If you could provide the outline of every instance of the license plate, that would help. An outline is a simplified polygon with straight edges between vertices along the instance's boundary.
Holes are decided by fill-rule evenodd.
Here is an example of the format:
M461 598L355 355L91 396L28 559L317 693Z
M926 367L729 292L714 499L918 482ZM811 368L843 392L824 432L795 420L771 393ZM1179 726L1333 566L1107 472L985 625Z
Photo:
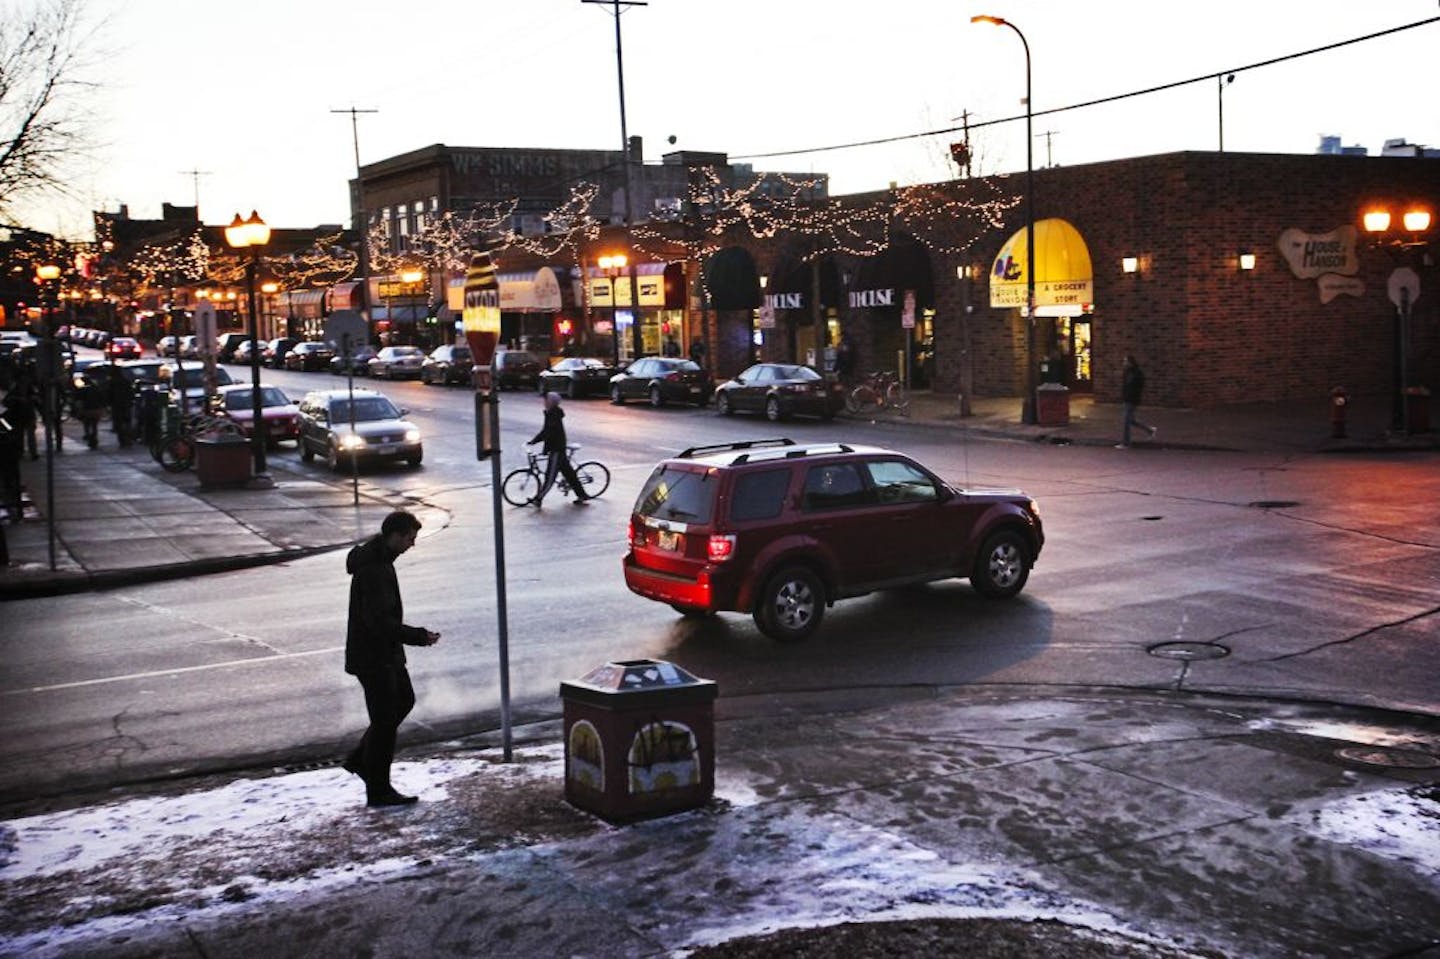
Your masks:
M377 455L391 455L396 453L400 450L397 444L383 444L376 447L376 451Z
M681 534L673 531L665 530L657 531L656 544L658 548L671 551L678 551L681 547Z

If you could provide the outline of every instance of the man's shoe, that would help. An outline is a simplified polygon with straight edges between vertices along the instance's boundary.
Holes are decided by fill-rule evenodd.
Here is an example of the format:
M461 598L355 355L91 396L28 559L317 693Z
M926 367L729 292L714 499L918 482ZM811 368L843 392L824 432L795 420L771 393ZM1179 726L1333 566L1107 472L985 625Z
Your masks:
M586 496L577 496L574 502L574 505L586 505L594 497Z
M404 795L392 789L387 791L376 793L372 793L367 796L367 805L371 807L388 807L412 805L418 803L418 797Z
M1114 449L1130 449L1130 444L1126 443L1120 443L1115 445Z

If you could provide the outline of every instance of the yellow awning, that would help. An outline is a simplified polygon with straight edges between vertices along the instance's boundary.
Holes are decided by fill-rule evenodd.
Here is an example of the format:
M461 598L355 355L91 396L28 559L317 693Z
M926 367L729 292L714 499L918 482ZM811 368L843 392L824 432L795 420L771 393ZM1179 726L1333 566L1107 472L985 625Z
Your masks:
M1093 273L1088 249L1078 230L1064 219L1050 218L1035 222L1035 254L1038 265L1035 275L1036 314L1043 316L1067 316L1090 312L1093 307ZM990 306L997 308L1026 308L1028 288L1027 229L1022 228L1005 243L993 263L990 278Z

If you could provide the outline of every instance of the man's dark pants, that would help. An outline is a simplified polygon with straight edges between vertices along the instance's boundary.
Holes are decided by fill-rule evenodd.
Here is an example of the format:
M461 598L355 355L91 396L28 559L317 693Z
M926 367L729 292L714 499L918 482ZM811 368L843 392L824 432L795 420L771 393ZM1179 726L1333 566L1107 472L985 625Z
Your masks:
M370 724L359 744L346 761L348 765L358 770L371 792L384 792L390 788L390 769L395 750L398 727L415 705L415 696L407 669L403 665L356 674L363 688Z

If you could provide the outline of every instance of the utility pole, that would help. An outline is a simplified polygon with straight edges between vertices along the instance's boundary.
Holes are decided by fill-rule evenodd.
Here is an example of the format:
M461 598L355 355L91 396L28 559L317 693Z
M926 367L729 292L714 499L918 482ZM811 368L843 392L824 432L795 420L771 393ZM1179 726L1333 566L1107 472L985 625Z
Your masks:
M632 232L634 219L632 172L626 113L623 71L623 55L621 21L622 7L647 6L646 0L581 0L582 3L604 4L611 7L615 23L616 50L621 132L625 223L627 243L634 253ZM630 254L628 267L631 308L633 312L632 327L632 355L637 358L643 352L641 348L642 336L637 290L635 257Z
M1053 167L1052 144L1052 137L1060 131L1047 130L1042 133L1046 140L1046 150L1047 158L1046 167L1049 168Z
M1217 83L1218 117L1218 141L1219 147L1218 152L1224 153L1224 91L1226 86L1234 81L1234 73L1216 75Z
M360 157L358 145L358 115L379 113L377 109L358 109L353 106L349 108L329 110L333 114L349 113L351 118L356 170L357 210L352 220L359 238L359 254L361 277L360 313L367 325L367 339L373 338L370 315L369 288L370 277L369 262L369 235L368 217L365 206L364 186L360 171Z
M199 206L199 177L206 175L211 175L210 171L203 171L195 169L184 171L178 171L182 175L191 176L193 180L194 200L197 222L200 222Z

